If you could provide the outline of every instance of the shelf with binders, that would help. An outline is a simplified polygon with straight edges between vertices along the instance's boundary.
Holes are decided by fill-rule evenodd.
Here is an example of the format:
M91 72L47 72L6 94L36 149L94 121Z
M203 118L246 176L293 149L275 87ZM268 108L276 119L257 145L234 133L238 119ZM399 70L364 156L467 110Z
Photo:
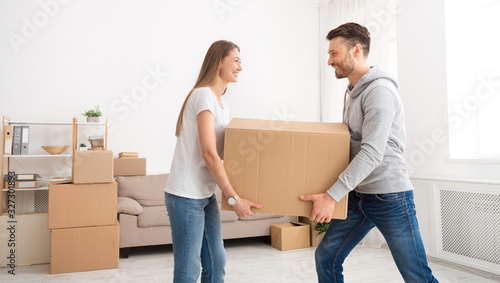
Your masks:
M19 191L33 191L44 190L48 190L48 185L44 186L42 186L34 188L17 188L14 190ZM3 192L7 192L10 190L7 188L2 189Z
M5 122L10 125L37 125L58 126L70 126L74 124L71 122L49 122L21 121L10 121ZM107 125L107 122L76 122L77 125L90 126L94 126L98 125L105 126Z
M41 178L37 178L37 184L40 186L36 187L16 188L14 189L17 191L29 191L48 190L49 188L49 183L53 181L63 182L68 181L66 182L70 182L72 177L69 176L65 177L55 177ZM8 192L9 188L8 189L6 185L2 190L4 192ZM33 182L36 180L32 180L30 181L26 181L29 182Z
M36 157L43 158L53 158L68 157L72 157L72 155L70 154L51 155L48 154L40 154L36 155L4 155L4 158L25 158L38 158Z
M53 176L73 176L72 167L74 155L74 151L77 150L77 144L86 142L83 138L86 133L99 133L105 137L106 147L107 149L107 127L108 123L107 119L102 122L78 122L76 118L73 118L72 122L26 121L13 121L9 117L3 116L2 123L2 152L0 178L0 211L2 214L6 213L8 194L9 189L3 176L11 171L21 174L29 172L35 172L45 177L41 178L36 186L15 188L15 192L21 194L15 198L37 198L28 195L32 194L40 195L39 191L45 191L44 195L48 193L48 185ZM29 127L29 138L24 141L28 143L26 151L14 153L14 126L23 127ZM59 154L51 154L43 149L41 145L52 145L59 144L69 146ZM29 213L37 211L22 211L19 213ZM70 182L72 177L67 177Z

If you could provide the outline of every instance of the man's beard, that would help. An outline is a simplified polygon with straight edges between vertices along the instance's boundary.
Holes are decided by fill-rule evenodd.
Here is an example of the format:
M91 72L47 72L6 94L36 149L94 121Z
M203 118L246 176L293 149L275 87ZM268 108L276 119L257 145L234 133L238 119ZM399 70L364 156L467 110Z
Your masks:
M336 78L339 79L345 78L351 74L355 68L355 64L353 59L351 55L347 53L337 69L335 73Z

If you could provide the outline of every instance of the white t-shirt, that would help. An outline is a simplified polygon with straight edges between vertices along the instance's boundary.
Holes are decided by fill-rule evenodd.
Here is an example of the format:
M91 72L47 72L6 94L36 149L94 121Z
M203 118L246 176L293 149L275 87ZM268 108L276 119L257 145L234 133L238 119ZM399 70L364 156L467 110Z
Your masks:
M181 131L177 141L169 177L165 188L165 192L175 195L188 198L199 199L210 197L214 193L216 184L202 156L197 123L197 115L204 110L209 110L214 116L214 123L216 135L216 145L219 156L223 158L224 136L225 128L229 121L229 110L226 102L222 100L223 109L220 107L214 94L209 87L202 87L194 90L188 100L184 111Z

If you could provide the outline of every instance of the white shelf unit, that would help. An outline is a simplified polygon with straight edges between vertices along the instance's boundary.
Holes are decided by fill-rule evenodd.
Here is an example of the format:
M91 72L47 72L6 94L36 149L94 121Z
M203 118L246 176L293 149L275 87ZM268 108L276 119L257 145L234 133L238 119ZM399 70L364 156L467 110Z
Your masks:
M33 191L44 190L48 190L48 186L39 186L41 187L31 188L19 188L15 190L17 191ZM8 192L9 189L7 188L2 189L3 192Z
M87 127L88 126L96 126L105 128L105 149L107 149L107 129L108 121L106 118L105 122L79 122L74 117L72 122L61 122L39 121L12 121L9 117L3 116L2 123L2 140L3 140L1 164L0 184L1 188L0 195L0 214L4 214L6 211L5 197L9 189L4 186L4 174L10 171L11 164L11 160L25 160L33 158L44 158L52 160L54 159L63 158L67 159L71 158L71 164L73 164L74 152L77 148L78 127L81 126ZM46 154L20 155L5 155L5 128L8 124L14 126L18 125L41 126L72 126L72 146L67 150L71 153L67 154L54 155ZM14 190L17 192L40 191L48 191L48 185L43 185L36 188L18 188ZM71 168L71 174L73 174L73 168Z
M15 159L22 158L20 159L29 158L55 158L68 157L72 157L72 155L70 154L61 154L59 155L4 155L4 158L10 158Z
M63 125L70 126L74 124L70 122L44 122L40 121L36 122L28 121L7 121L8 126L9 125L44 125L55 126L53 125L65 126ZM76 122L77 125L82 125L99 126L104 126L108 123L106 122Z

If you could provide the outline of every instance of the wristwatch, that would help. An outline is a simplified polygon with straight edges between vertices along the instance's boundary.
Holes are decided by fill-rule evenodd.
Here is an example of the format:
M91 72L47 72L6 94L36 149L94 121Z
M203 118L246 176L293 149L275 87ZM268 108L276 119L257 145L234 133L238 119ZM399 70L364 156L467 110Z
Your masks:
M232 206L236 204L236 203L239 198L240 197L236 194L232 197L228 198L228 204Z

